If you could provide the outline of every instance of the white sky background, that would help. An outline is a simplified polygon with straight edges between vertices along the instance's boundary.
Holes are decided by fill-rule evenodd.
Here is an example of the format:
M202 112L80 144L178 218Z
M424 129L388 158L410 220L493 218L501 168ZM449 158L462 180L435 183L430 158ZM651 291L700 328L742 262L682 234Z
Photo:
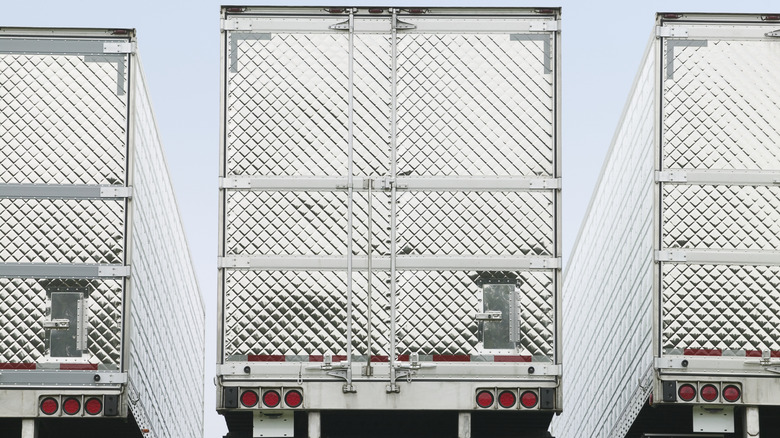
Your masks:
M217 0L138 0L132 1L100 0L52 0L26 1L0 0L0 26L136 28L139 48L152 101L206 307L205 437L222 437L227 431L222 418L216 414L213 378L215 373L217 218L219 99L219 12L222 2ZM263 2L268 5L387 6L563 6L562 33L563 107L563 259L567 260L644 50L653 29L655 12L735 12L780 13L780 2L765 0L652 1L574 0L519 2L492 0L487 2L441 1L391 3L387 2L324 3L320 0L282 2Z

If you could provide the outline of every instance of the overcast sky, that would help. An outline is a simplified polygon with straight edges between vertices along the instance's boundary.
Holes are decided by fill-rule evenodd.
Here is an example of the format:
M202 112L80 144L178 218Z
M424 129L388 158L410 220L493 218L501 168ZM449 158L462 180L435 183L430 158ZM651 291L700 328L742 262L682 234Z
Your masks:
M64 1L60 0L18 1L4 0L0 6L0 26L21 26L137 28L138 46L198 277L206 305L206 437L220 437L227 431L222 418L216 414L213 381L215 363L218 152L219 102L219 11L221 2L213 0L139 0L131 1L99 0ZM484 6L563 6L563 234L564 260L567 259L645 47L653 29L655 12L731 12L780 13L780 3L773 1L732 0L684 1L562 1L546 4L488 0L477 4ZM399 6L473 6L473 1L416 3L360 2L352 5ZM317 1L297 2L263 2L270 5L314 5L345 6Z

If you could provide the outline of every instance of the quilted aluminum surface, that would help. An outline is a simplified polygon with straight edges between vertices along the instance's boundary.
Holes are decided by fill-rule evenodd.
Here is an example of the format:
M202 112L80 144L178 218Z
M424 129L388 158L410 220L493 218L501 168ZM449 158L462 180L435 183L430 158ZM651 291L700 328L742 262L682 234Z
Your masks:
M514 41L509 34L409 34L399 36L398 132L399 174L424 175L553 175L553 75L545 73L543 40Z
M227 141L230 145L226 159L227 175L346 175L347 171L347 85L348 40L346 34L292 34L274 33L269 40L231 35L236 40L237 60L236 72L229 75L227 94L228 116L226 129Z
M761 249L772 250L780 248L780 188L771 186L685 185L675 185L663 184L663 243L666 248L704 249L708 248L723 249Z
M665 353L689 349L753 350L776 351L780 349L780 298L777 293L780 288L780 266L688 265L663 263L663 348Z
M773 96L780 90L775 76L780 60L777 56L778 42L765 40L695 39L665 39L663 47L663 131L662 160L663 169L732 170L780 170L780 105ZM663 263L661 278L662 317L661 342L664 354L681 354L686 349L752 350L775 349L780 345L780 332L776 331L778 303L777 267L732 264L710 265ZM661 220L662 248L680 248L710 251L727 250L776 250L780 245L780 192L777 187L761 185L682 185L663 182L661 190Z
M0 54L0 155L3 165L0 184L55 184L126 185L128 101L128 56L116 54L37 54L16 52ZM124 264L125 255L126 203L120 200L33 199L0 199L0 262L11 263L102 264ZM50 357L42 324L49 316L47 291L69 289L84 293L87 316L87 356L71 360L118 368L121 354L121 333L124 280L6 278L0 280L2 299L0 314L0 361L35 363L66 360Z
M0 199L0 262L31 263L78 263L101 264L122 263L124 257L125 201L10 199Z
M780 102L775 98L780 92L780 84L775 73L780 69L780 59L776 55L780 41L682 40L666 39L664 45L665 72L663 99L664 123L663 168L736 169L780 169L780 150L776 147L780 142Z
M400 254L445 255L554 255L554 204L552 192L503 192L491 193L469 192L411 192L398 195L398 250Z
M127 105L127 94L117 94L117 82L119 77L123 78L122 88L126 89L126 75L118 75L118 62L99 62L86 56L0 54L0 71L0 154L4 159L4 167L0 177L0 183L37 183L122 185L125 180Z
M547 33L522 37L499 33L443 34L398 34L397 83L398 176L554 176L554 76L548 69L552 37ZM263 30L227 32L226 63L225 176L344 176L348 173L349 111L349 41L347 32L265 32ZM353 203L353 246L347 249L348 197L346 191L224 190L224 255L346 256L347 252L387 259L390 255L390 194L374 184L370 212L366 187L356 187ZM224 356L331 354L346 354L346 273L342 271L277 271L224 269ZM535 192L424 191L398 193L397 255L407 255L528 255L555 257L555 196L552 190ZM483 354L475 314L482 311L481 290L470 271L398 271L398 354ZM376 179L390 174L392 44L389 33L355 33L353 51L353 174ZM524 337L517 349L524 354L553 356L555 287L553 271L517 273ZM372 274L372 305L369 313L366 271L353 272L353 354L366 355L368 313L372 322L372 354L390 355L389 272L376 270Z
M0 283L0 361L7 362L39 363L47 361L46 335L41 323L47 318L47 290L66 288L73 288L85 291L87 298L88 337L87 344L89 354L88 363L119 366L123 280L45 280L12 278L1 278Z

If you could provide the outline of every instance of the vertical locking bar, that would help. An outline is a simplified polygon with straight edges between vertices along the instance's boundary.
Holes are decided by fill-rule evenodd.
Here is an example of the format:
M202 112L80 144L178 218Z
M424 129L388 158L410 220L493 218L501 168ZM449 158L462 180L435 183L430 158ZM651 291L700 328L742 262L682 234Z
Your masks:
M390 143L391 152L390 181L391 185L390 240L390 320L390 350L389 354L390 370L390 383L387 388L388 392L400 392L396 381L397 377L396 368L396 321L397 317L396 300L397 289L396 278L396 213L397 203L396 194L397 152L397 33L396 25L398 9L392 8L391 43L391 120Z
M373 186L373 178L366 178L367 192L367 209L368 213L367 228L367 303L367 338L366 342L367 348L367 363L363 371L363 375L368 376L373 376L373 371L371 363L372 349L372 281L373 276L372 267L372 243L373 225L372 227L373 218L372 214L373 210L372 192Z
M347 261L347 276L346 280L347 298L347 316L346 353L347 357L346 382L343 388L343 393L356 392L352 383L352 329L353 321L352 312L353 290L353 215L354 211L353 204L354 189L353 166L353 128L354 106L354 26L354 10L351 8L349 16L349 36L348 83L348 187Z

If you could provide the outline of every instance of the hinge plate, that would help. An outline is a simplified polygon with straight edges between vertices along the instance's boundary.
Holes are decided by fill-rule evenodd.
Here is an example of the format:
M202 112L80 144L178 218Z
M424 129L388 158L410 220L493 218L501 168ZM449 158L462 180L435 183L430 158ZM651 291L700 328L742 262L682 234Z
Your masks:
M556 32L561 30L560 20L552 20L550 21L536 22L532 22L529 27L529 31L534 32Z
M127 54L135 52L135 43L129 42L107 42L103 44L103 53Z
M683 27L677 26L656 26L656 37L688 37L688 29Z

